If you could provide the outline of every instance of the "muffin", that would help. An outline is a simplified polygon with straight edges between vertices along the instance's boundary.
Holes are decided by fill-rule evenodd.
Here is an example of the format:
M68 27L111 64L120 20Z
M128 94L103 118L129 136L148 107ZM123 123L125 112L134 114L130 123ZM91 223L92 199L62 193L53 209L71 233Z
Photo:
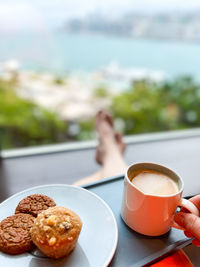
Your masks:
M37 217L38 214L44 210L48 209L50 207L56 206L56 204L53 199L45 195L37 194L33 194L21 200L18 205L15 211L16 215L18 213L25 213L30 214L35 217Z
M82 227L82 223L80 217L73 211L64 207L59 207L55 206L57 207L52 207L46 210L39 214L34 223L31 229L31 236L34 243L46 256L53 258L60 258L65 256L69 254L75 247Z
M3 220L0 224L0 250L6 253L11 254L20 254L25 252L29 250L33 247L33 244L31 239L30 230L34 222L34 217L28 214L23 214L19 213L12 216L10 216Z

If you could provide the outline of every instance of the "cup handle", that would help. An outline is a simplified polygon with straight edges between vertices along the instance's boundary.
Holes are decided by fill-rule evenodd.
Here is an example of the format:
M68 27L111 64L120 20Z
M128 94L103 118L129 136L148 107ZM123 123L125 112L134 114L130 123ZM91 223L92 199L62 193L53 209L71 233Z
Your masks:
M199 217L200 213L197 207L190 201L186 199L182 198L180 201L180 202L178 206L182 207L186 209L192 213L193 214ZM171 227L173 227L177 229L184 230L185 230L185 229L177 224L174 220L174 215L171 222Z

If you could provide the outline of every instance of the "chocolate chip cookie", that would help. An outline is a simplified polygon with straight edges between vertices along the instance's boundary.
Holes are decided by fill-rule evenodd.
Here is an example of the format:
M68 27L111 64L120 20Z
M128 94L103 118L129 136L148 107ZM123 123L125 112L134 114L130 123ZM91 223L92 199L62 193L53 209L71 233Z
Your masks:
M30 230L34 222L34 217L28 214L24 214L20 213L8 217L2 221L1 220L0 227L0 250L6 253L11 254L20 254L25 252L29 250L33 247L33 244L31 239Z
M35 217L44 210L49 209L47 208L56 206L56 204L53 199L45 195L38 194L34 194L27 197L20 201L16 209L15 213L25 213L30 214Z

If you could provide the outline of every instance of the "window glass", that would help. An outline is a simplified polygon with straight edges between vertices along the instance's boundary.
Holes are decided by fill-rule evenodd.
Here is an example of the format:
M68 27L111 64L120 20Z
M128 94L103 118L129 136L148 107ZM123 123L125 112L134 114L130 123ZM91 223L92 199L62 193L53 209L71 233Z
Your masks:
M71 1L59 0L55 1L51 0L40 1L36 0L0 0L0 139L1 145L4 149L83 140L89 140L95 138L94 119L96 112L100 109L105 109L110 111L114 118L116 130L122 131L126 135L182 129L198 127L200 122L200 45L200 2L195 0L142 0L138 1L126 0L75 0Z

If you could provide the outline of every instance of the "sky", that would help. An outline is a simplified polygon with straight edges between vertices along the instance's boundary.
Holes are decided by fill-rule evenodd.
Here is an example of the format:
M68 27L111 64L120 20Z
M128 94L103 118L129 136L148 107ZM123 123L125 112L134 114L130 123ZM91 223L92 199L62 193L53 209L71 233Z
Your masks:
M83 17L92 12L99 12L111 16L118 16L131 11L139 13L147 13L175 11L177 10L187 12L194 10L200 10L200 0L144 0L87 0L43 0L45 1L37 0L0 0L0 31L12 31L36 29L44 30L49 28L61 26L64 21L73 17Z

